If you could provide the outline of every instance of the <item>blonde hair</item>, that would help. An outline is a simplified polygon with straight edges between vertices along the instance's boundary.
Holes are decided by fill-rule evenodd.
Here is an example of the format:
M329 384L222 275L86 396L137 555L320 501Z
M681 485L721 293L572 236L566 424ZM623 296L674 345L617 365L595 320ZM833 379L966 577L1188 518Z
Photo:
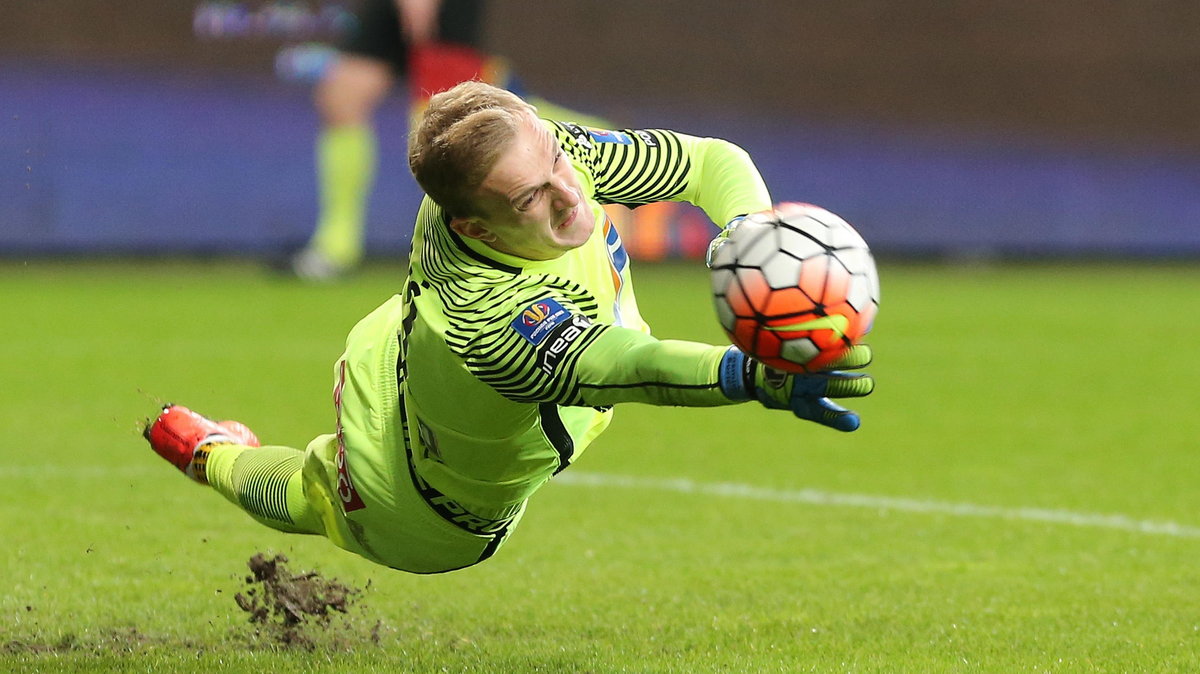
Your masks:
M478 81L467 81L431 97L427 108L409 140L409 166L417 182L429 197L453 217L467 217L479 215L472 199L501 154L516 135L523 116L536 114L535 108L510 92Z

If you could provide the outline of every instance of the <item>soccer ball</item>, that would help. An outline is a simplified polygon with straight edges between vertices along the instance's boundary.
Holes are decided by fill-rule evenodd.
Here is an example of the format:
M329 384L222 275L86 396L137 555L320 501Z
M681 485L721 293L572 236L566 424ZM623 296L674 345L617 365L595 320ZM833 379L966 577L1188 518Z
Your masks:
M866 242L843 218L812 204L778 203L772 210L751 214L739 222L710 260L713 295L718 320L733 343L744 352L770 366L793 373L816 372L829 365L870 330L879 306L880 291L876 267Z

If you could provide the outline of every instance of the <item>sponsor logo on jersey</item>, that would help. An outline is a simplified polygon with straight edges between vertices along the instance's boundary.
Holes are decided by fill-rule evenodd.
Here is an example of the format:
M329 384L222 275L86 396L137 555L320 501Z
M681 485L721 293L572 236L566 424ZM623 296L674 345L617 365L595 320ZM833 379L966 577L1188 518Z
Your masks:
M418 437L420 442L424 448L424 458L441 462L442 459L438 444L437 438L432 429L418 418L417 420L418 428Z
M587 130L577 124L569 123L564 123L564 126L575 139L577 143L583 147L588 149L592 148L592 143L591 138Z
M592 140L599 143L612 143L624 145L629 145L633 144L632 138L625 132L600 129L589 127L588 132Z
M462 505L444 495L428 497L427 501L435 510L441 516L457 526L472 533L482 535L493 534L503 531L515 517L510 517L498 520L492 520L475 515L466 510Z
M540 345L555 327L565 322L572 315L560 303L552 298L545 298L534 302L524 308L511 324L514 329L525 339L535 345Z
M539 351L539 368L547 375L552 375L570 345L579 338L591 323L587 316L577 315L571 315L569 321L561 325L549 335L550 339L546 343Z
M420 495L432 508L439 516L458 527L471 533L481 535L487 535L502 532L512 521L516 517L516 512L509 516L498 519L490 519L474 515L458 502L441 493L422 478L415 470L410 460L410 468Z
M642 130L634 130L633 133L637 135L644 143L650 147L658 147L658 141L648 131Z
M342 394L344 389L346 377L346 363L343 359L338 365L338 380L335 386L333 394L336 416L336 423L335 428L337 447L336 458L337 482L336 489L344 512L349 513L366 507L354 486L347 461L342 420Z
M628 257L618 230L611 219L606 219L604 227L604 232L612 266L618 274L623 273L628 265ZM619 293L620 288L620 283L615 284Z
M344 512L349 513L366 507L353 484L346 459L346 449L344 443L339 442L336 457L336 466L338 475L337 490L341 503Z
M523 323L527 326L535 326L550 316L550 307L548 303L544 302L540 302L532 305L523 311L522 316Z
M628 256L624 248L618 229L610 218L606 218L604 232L609 253L610 263L610 269L614 290L614 297L613 308L616 325L624 325L621 310L621 293L623 288L625 270L628 265Z

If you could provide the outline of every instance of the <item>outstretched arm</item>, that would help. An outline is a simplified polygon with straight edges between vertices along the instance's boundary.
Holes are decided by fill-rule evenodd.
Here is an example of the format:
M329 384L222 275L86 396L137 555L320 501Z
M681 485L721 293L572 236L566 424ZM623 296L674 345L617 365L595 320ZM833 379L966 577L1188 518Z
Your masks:
M857 416L831 402L830 398L869 395L874 385L869 376L835 371L809 375L791 375L767 368L732 347L677 340L661 340L642 332L613 325L595 323L564 297L546 294L516 309L507 325L481 333L478 343L488 347L472 349L466 363L474 374L507 398L520 402L549 402L572 406L604 406L627 402L682 406L715 406L757 400L768 408L791 410L797 417L846 431L858 428ZM870 362L870 349L856 346L837 366L856 369Z
M678 340L658 340L646 334L620 328L610 328L581 355L579 365L579 391L586 405L604 405L633 401L660 405L711 406L754 400L771 409L791 410L796 417L843 431L856 431L860 422L857 414L833 402L831 398L858 397L870 394L875 386L869 375L844 371L861 369L871 361L871 350L865 345L854 346L826 372L802 375L785 373L765 366L734 347L717 347Z
M616 203L631 207L659 201L685 201L700 207L716 223L725 224L737 216L771 208L771 198L762 177L748 154L741 147L722 139L693 136L668 130L642 129L613 131L592 129L575 124L552 122L552 127L560 143L591 179L595 198L602 203Z

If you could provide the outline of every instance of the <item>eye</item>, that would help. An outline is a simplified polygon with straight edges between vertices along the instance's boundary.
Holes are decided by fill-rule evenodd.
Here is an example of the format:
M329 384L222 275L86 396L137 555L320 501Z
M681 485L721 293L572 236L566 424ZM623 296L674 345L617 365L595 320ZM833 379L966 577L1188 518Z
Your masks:
M533 204L543 191L539 188L531 192L529 196L521 201L517 206L518 210L522 211L526 210L533 205Z

